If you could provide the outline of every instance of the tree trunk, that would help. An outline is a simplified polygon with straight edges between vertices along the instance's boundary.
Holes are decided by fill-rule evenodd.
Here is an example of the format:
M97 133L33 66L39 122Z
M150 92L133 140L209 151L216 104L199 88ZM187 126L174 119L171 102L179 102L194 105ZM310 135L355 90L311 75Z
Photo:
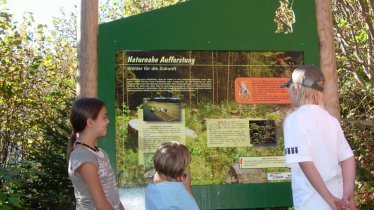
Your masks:
M320 52L320 65L321 69L325 76L326 81L324 91L325 103L325 107L328 112L340 121L340 112L338 92L337 77L335 54L334 40L333 31L332 10L331 5L331 0L315 0L316 6L317 26L319 42Z
M78 61L77 90L77 97L97 97L97 42L98 20L98 0L80 0L80 13L78 16L78 26L77 30L78 40Z

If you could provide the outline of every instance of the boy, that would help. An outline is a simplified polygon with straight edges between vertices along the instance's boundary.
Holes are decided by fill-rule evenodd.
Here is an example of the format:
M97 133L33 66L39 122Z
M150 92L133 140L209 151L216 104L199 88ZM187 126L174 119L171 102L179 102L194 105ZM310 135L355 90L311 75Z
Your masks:
M164 142L157 150L154 156L153 161L156 172L154 179L154 183L149 184L146 190L145 197L146 210L164 210L169 209L192 210L200 210L193 196L191 185L191 179L189 167L191 156L186 146L183 145L177 142Z
M292 106L298 109L286 117L284 124L284 134L286 165L291 168L293 200L295 209L316 209L320 210L329 209L355 209L355 205L353 193L354 189L355 169L355 160L352 151L345 138L340 125L338 121L327 112L323 107L323 93L325 79L322 72L317 68L313 66L303 66L295 69L290 80L281 87L289 87L289 94Z

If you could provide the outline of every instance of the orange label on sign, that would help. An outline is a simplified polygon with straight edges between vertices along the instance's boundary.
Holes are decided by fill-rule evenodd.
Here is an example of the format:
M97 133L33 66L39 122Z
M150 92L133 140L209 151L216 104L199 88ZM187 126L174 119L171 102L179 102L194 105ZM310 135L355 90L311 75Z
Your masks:
M235 79L235 99L237 103L242 104L289 104L290 101L287 88L280 88L281 85L289 80L289 78L256 78L240 77Z

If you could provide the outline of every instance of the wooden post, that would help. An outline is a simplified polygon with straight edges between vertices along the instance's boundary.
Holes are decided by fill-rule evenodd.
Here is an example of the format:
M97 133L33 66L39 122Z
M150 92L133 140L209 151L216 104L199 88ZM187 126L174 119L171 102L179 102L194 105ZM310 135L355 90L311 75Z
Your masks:
M332 15L331 0L315 0L316 6L317 26L319 42L320 52L320 65L321 69L325 76L326 81L325 86L324 92L325 100L325 107L328 112L339 120L340 120L340 110L338 92L337 75L335 53Z
M78 44L78 64L77 87L77 97L97 97L97 44L98 22L98 0L80 0L78 20L77 28Z

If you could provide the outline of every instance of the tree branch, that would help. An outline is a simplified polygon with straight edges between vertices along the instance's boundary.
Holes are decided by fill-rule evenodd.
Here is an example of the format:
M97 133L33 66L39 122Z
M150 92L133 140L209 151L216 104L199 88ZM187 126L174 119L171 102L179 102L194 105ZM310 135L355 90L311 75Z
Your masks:
M358 120L346 120L348 121L343 121L343 127L345 127L353 125L357 126L357 127L362 129L367 128L374 128L374 124L373 121L370 121L366 120L368 121Z

